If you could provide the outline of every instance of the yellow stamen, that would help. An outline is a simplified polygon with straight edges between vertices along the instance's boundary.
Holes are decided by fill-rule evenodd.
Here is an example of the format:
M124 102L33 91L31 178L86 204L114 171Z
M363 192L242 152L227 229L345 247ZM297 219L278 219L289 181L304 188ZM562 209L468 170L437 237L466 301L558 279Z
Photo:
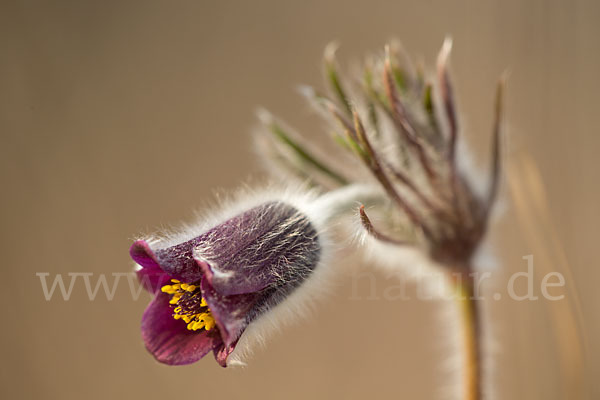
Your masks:
M200 313L202 314L197 314L197 318L202 321L207 319L209 318L209 314L207 313Z
M201 329L204 325L204 322L202 321L197 321L192 323L192 329L195 330Z
M174 295L169 302L169 304L177 304L177 303L179 300L180 296L176 295Z
M161 288L161 291L169 294L173 294L175 293L175 289L170 285L166 285Z
M169 304L173 306L173 318L176 320L181 320L185 323L188 330L196 331L202 329L208 331L212 329L216 326L216 322L209 309L206 301L202 296L198 286L193 284L183 283L175 279L171 279L171 284L165 285L161 288L161 291L170 295ZM196 296L200 297L200 305L195 307L200 307L201 312L195 313L189 310L189 300L195 298ZM183 302L180 302L183 296Z

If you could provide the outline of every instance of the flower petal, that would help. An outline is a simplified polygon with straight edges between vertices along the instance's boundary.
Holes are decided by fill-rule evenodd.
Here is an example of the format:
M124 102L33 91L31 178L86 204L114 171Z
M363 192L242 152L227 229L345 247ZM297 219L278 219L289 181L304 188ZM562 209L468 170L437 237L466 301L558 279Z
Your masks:
M160 269L142 268L136 272L138 279L147 291L151 293L156 294L160 292L161 287L169 283L170 281L170 277Z
M233 351L237 345L237 341L236 341L230 345L226 345L222 344L218 346L213 349L213 353L216 361L223 367L227 367L227 360L229 356Z
M186 325L182 320L175 320L172 316L172 310L169 304L169 296L161 293L157 295L144 312L142 320L142 337L147 348L159 362L171 365L184 365L198 361L213 349L219 347L222 343L217 331L188 331Z
M193 257L214 290L223 295L229 296L260 291L298 278L298 268L308 272L316 265L320 251L317 233L308 218L291 205L280 202L269 202L253 208L226 221L198 237L198 246L194 248Z
M210 263L203 260L195 256L196 263L202 269L204 277L218 293L226 296L242 294L260 291L274 282L274 275L268 272L266 268L258 268L254 267L254 271L246 271L243 267L236 269L230 267L224 271L218 268L214 262Z
M257 316L259 312L256 306L259 301L264 297L263 293L254 293L226 296L222 295L215 290L207 279L202 279L201 286L202 295L206 301L219 329L223 343L227 346L231 345L237 341L247 326L249 322Z
M136 263L142 267L140 270L136 271L139 280L145 288L147 290L152 293L157 293L161 287L169 282L169 277L160 267L154 254L147 243L143 240L138 240L130 247L130 256Z
M193 258L192 253L194 246L198 245L201 236L173 246L161 249L152 249L148 243L143 240L139 240L134 243L130 250L131 257L140 265L145 268L155 269L159 269L166 273L171 277L186 282L194 282L200 280L202 276L202 271Z
M133 243L130 249L130 256L136 263L145 268L154 269L161 269L155 255L148 244L145 240L138 240Z

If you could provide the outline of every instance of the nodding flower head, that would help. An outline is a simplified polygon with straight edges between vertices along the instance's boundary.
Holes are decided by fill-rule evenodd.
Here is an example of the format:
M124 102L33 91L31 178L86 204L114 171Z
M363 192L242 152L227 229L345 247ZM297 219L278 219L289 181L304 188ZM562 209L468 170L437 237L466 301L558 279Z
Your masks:
M234 205L234 210L209 227L197 227L174 238L137 240L131 247L130 255L139 266L138 277L147 289L157 294L144 313L142 320L142 336L147 349L162 363L177 365L193 363L212 351L219 364L224 367L244 355L246 346L254 340L245 337L253 333L259 336L265 335L264 328L248 329L264 319L273 326L274 318L262 318L267 316L288 317L302 313L315 293L314 288L321 289L327 275L322 264L328 253L328 243L325 223L335 209L327 199L305 195L302 199L271 196L253 202Z

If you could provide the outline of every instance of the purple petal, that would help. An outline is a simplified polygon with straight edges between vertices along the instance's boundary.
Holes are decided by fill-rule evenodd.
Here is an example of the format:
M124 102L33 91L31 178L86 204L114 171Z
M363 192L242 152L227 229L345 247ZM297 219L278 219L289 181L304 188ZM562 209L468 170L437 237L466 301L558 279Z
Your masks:
M138 240L133 243L130 249L130 256L136 263L145 268L154 269L161 269L154 253L148 244L145 240Z
M198 245L200 238L196 238L167 248L153 250L147 242L143 240L139 240L134 243L130 250L130 254L134 261L145 268L149 268L154 270L159 269L167 274L171 277L186 282L194 282L200 280L202 276L202 271L193 258L192 253L194 246Z
M161 287L169 283L171 278L165 273L161 269L157 270L149 268L142 268L136 272L138 279L146 290L147 290L151 293L156 294L160 292Z
M169 296L161 293L149 304L144 313L142 320L142 337L147 348L159 362L171 365L183 365L196 362L212 350L220 346L222 342L216 330L206 331L188 331L186 325L182 320L175 320L172 316L173 311L169 305Z
M278 202L269 202L253 208L225 221L193 239L168 247L160 248L160 244L152 246L141 240L134 243L131 250L131 257L143 267L155 270L159 268L173 278L186 282L197 282L205 275L216 292L228 296L261 291L292 280L297 280L310 272L318 260L320 249L316 232L308 219L292 206Z
M160 267L154 254L146 242L142 240L138 240L130 247L130 255L133 260L143 268L136 272L139 280L145 288L147 290L152 293L157 293L161 287L169 282L170 278Z
M218 293L228 296L233 295L243 294L260 291L270 285L274 280L274 275L265 268L258 268L254 267L254 271L250 270L253 266L247 267L248 271L242 267L235 269L230 267L224 271L219 269L214 265L205 261L200 258L195 257L197 265L202 269L204 277Z
M213 352L215 359L222 367L226 367L227 365L227 360L229 356L233 351L237 345L237 341L230 345L226 346L223 344L214 348Z
M290 265L307 265L311 270L316 262L319 252L319 246L316 232L306 217L301 214L292 206L278 202L271 202L256 207L236 216L213 228L197 238L200 245L195 249L193 256L214 289L225 296L256 292L297 277Z
M255 306L262 297L262 293L254 293L228 296L224 296L215 291L207 279L203 279L201 283L201 288L202 294L207 303L219 329L223 343L227 346L234 344L239 338L250 321L258 311Z

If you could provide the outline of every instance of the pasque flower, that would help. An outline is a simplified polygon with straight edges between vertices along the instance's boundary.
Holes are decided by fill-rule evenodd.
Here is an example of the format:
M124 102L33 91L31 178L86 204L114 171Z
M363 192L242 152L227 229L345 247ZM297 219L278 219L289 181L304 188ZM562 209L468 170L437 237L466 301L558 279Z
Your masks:
M225 368L248 327L266 315L288 309L294 314L299 313L313 295L315 287L321 287L325 278L323 262L329 252L325 221L335 214L336 207L331 203L348 196L329 195L318 198L310 195L296 196L266 196L267 200L249 201L237 205L210 228L200 227L192 228L174 238L157 239L149 238L135 241L130 250L130 255L139 266L138 276L147 289L157 294L144 312L142 320L142 336L146 347L158 361L172 366L193 363L212 351L219 364ZM254 329L255 334L262 335L260 329Z

